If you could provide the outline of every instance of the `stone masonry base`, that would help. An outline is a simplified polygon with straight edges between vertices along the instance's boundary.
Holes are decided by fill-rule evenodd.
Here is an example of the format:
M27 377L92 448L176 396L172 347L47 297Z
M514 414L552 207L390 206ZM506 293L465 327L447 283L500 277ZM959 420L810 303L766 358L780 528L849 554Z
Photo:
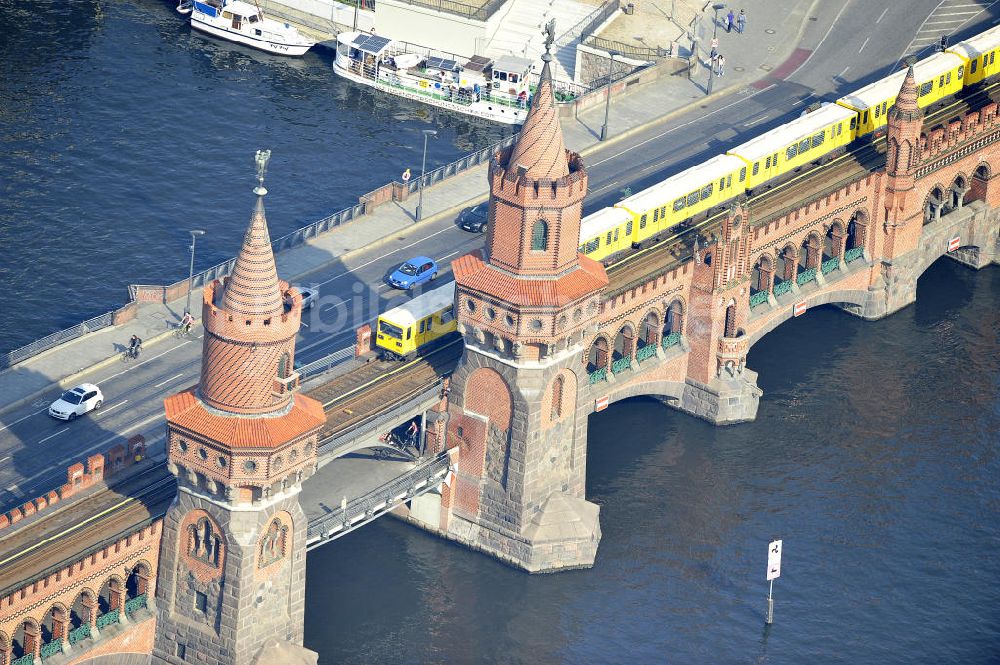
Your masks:
M751 421L755 419L762 391L757 387L757 373L744 368L740 374L732 378L714 378L706 385L690 378L686 379L683 394L679 402L667 401L668 405L717 425L725 425Z

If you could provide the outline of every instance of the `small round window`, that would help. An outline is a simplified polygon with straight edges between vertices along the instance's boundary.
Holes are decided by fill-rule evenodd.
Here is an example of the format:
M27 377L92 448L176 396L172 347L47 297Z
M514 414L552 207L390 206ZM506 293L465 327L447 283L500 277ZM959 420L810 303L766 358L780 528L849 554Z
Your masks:
M530 325L533 330L538 331L542 329L543 323L541 319L533 319Z
M506 325L509 327L513 327L515 323L515 321L512 315L508 314L505 318Z
M304 454L308 456L312 453L313 449L313 444L311 443L307 443L304 449Z
M466 304L467 308L469 311L474 313L476 310L476 305L475 301L471 300L467 300Z
M186 440L182 439L180 439L178 443L178 446L181 452L185 452L188 450L188 446Z
M248 460L244 463L243 468L246 473L253 473L257 470L257 465L255 461L251 460Z
M208 456L208 454L205 448L199 448L198 453L199 458L202 460L206 460Z
M486 315L488 319L492 321L496 318L496 310L491 307L486 309Z
M272 466L276 470L282 469L283 464L283 459L280 455L273 458Z

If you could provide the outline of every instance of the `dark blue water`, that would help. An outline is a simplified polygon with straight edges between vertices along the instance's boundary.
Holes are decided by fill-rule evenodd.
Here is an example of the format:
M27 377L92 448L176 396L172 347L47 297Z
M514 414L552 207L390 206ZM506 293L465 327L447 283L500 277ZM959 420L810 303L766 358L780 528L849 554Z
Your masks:
M208 267L235 255L253 203L254 151L270 147L268 218L274 238L357 202L357 197L399 176L407 166L419 173L424 127L440 132L428 147L428 170L502 138L510 129L459 118L422 105L381 95L333 76L330 52L316 49L300 59L280 58L194 34L168 0L0 0L0 235L0 311L19 310L16 326L4 326L2 352L125 303L127 283L169 283L188 276L188 228L205 228L209 232L198 244L196 269Z
M601 505L603 537L594 569L541 576L526 575L388 518L312 552L308 560L306 645L321 652L320 663L581 663L973 665L1000 661L1000 268L976 273L942 258L920 281L918 303L882 321L864 322L828 306L781 325L752 349L749 360L765 392L756 423L718 429L646 399L618 403L590 420L587 497ZM764 628L766 547L772 537L784 538L782 577L775 582L775 625Z

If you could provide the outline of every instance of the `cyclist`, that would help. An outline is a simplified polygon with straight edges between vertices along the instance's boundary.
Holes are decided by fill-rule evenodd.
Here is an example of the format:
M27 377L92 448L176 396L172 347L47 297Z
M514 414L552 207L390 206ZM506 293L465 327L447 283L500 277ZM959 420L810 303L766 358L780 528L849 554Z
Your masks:
M130 339L128 351L129 356L133 359L137 359L141 350L142 339L137 336L133 334Z
M185 313L181 320L180 324L183 331L186 335L190 332L194 322L194 318L189 311Z
M419 427L416 420L412 420L406 432L407 440L408 445L414 446L416 445L417 437L419 431Z

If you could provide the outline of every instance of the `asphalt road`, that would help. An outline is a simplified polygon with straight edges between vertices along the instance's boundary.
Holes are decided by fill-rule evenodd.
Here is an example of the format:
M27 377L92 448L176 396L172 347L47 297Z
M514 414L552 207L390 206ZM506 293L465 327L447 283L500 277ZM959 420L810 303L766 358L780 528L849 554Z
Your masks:
M813 52L787 79L768 86L748 87L705 104L694 105L684 113L594 153L586 160L591 188L585 211L589 212L617 201L626 186L636 191L798 115L807 103L832 100L890 72L901 56L921 46L934 19L947 21L956 0L909 0L905 2L845 0L818 3L799 46ZM4 414L0 421L0 505L10 507L64 483L66 466L140 431L153 441L163 430L163 398L198 381L201 349L200 327L191 338L169 340L148 349L137 362L111 365L84 378L101 386L105 396L104 409L69 423L53 420L44 412L56 393ZM320 288L319 302L305 315L296 358L301 365L353 344L354 328L409 297L384 285L384 275L405 259L423 253L442 263L442 281L450 278L449 260L482 245L482 236L459 230L451 219L418 228L391 247L354 254L351 259L310 276L308 282ZM983 13L975 22L966 24L953 40L994 25L994 17Z

